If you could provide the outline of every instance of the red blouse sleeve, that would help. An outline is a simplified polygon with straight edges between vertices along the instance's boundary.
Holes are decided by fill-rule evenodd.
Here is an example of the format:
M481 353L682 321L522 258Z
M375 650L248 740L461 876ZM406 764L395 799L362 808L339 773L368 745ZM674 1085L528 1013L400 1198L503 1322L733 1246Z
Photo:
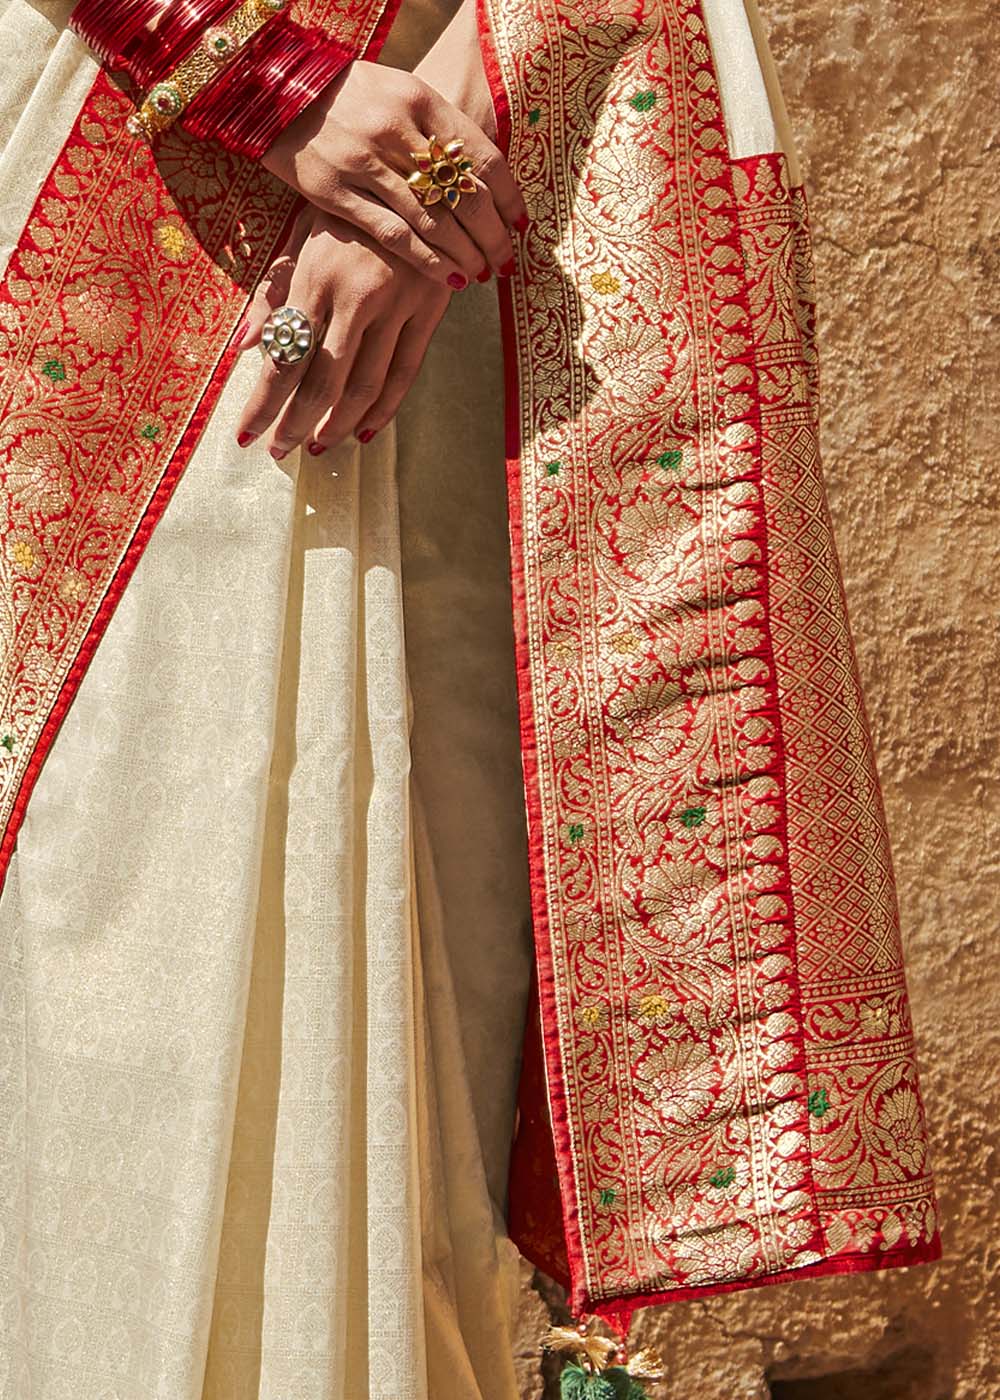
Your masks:
M358 0L345 16L343 7L328 6L330 13L344 17L341 34L298 22L287 0L114 0L78 0L69 23L109 69L126 72L143 94L130 128L151 140L177 120L196 137L217 139L230 150L254 157L262 156L280 132L298 116L354 57L374 57L398 8L399 0Z

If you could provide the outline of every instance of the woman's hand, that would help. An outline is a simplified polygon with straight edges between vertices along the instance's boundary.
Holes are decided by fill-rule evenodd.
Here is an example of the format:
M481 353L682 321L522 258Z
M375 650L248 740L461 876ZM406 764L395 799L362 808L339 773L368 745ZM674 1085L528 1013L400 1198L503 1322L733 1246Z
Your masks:
M524 229L528 218L525 204L503 155L475 121L421 76L376 63L355 59L274 143L262 160L271 171L317 206L367 233L374 243L435 281L459 289L473 278L488 279L490 268L504 276L515 269L509 227ZM415 165L409 152L425 149L432 134L444 141L461 137L478 189L463 195L453 210L442 201L425 208L406 182ZM476 36L466 64L481 63Z
M260 344L262 327L273 309L290 303L309 317L315 337L313 350L300 362L284 366L265 357L259 378L238 425L238 444L246 446L273 426L270 452L278 460L303 441L315 455L336 444L352 431L365 442L394 416L419 369L432 335L453 293L393 255L349 223L307 206L300 217L288 244L276 260L253 302L241 350Z

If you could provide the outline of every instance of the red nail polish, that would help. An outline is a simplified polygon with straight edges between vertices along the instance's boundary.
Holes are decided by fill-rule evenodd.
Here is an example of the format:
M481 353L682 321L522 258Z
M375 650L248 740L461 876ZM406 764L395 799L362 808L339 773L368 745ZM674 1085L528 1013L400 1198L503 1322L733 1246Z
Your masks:
M477 275L476 280L480 283L484 283L490 279L491 274L488 265L484 265L483 269Z
M366 428L357 433L358 440L362 443L367 443L375 436L375 430L369 429Z
M453 273L448 276L447 281L449 285L458 290L462 289L467 286L468 279L459 273Z
M239 347L244 339L249 328L249 321L245 318L238 327L234 334L233 343L233 347Z
M239 447L244 448L256 440L258 435L250 432L243 432L238 435L237 440Z
M530 220L527 214L521 214L516 220L514 226L518 231L523 232L529 227Z
M499 267L499 275L506 277L510 276L514 273L516 266L515 260L512 257Z
M326 450L323 444L316 442L311 442L308 446L308 451L311 455L316 456L321 455Z

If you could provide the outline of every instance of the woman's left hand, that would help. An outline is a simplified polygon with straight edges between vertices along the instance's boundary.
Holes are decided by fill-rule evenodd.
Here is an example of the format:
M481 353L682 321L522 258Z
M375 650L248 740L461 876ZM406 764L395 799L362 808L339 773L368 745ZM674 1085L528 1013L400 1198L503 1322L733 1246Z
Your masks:
M267 356L238 426L237 440L244 447L271 429L270 452L278 460L303 442L316 455L353 433L364 442L393 418L419 370L428 343L454 293L387 251L352 224L307 206L254 300L240 348L244 351L260 344L263 326L272 311L288 303L307 315L314 330L314 348L297 364L277 364Z

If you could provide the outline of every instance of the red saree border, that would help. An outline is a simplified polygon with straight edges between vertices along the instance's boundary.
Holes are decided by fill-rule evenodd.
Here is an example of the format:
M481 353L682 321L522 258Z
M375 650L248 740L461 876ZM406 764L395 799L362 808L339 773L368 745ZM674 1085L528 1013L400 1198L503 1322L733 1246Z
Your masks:
M212 412L237 353L228 345L258 280L287 232L297 198L254 162L202 144L178 128L165 137L155 157L125 130L133 105L100 71L25 221L0 283L0 398L4 411L0 456L8 612L2 688L3 788L0 812L0 888L3 883L34 785L103 633ZM402 0L367 0L348 15L332 0L298 0L291 12L299 22L330 28L350 52L375 58L390 29ZM156 381L173 378L173 399L159 398L140 387L146 369ZM131 198L142 233L131 249L117 244L122 228L136 232L125 211ZM87 556L89 574L70 553L89 532L103 543ZM61 455L59 445L85 435L87 452ZM99 248L109 252L115 272L102 273ZM99 521L99 513L114 495L112 519ZM105 204L115 209L102 227L99 209ZM42 665L43 685L27 676ZM136 371L140 389L123 386ZM117 394L121 410L108 411ZM26 424L20 436L10 423Z
M0 888L5 877L32 791L53 743L114 612L155 528L162 516L224 387L225 380L240 352L231 344L224 353L144 513L64 680L55 704L43 726L23 776L0 846Z
M804 587L785 567L797 544L777 528L816 483L807 287L782 300L805 262L801 211L798 262L786 263L793 191L779 191L752 276L749 225L739 217L735 164L720 160L720 105L699 0L634 0L609 23L602 9L537 0L521 8L477 0L478 29L502 147L540 208L520 252L522 277L498 284L505 367L505 436L517 672L546 1099L535 1126L550 1132L573 1306L621 1319L638 1306L832 1273L878 1269L941 1255L905 993L884 872L887 846L869 782L860 812L872 839L868 914L882 920L890 964L876 976L862 959L825 981L814 970L824 949L837 951L852 904L824 907L814 877L823 853L789 817L789 764L808 762L804 719L780 684L797 667L794 628L775 629L776 594L790 619ZM34 339L4 384L22 409L58 400L66 380L108 388L128 337L154 333L137 390L84 440L85 467L134 468L132 490L85 591L60 525L71 496L78 525L99 522L107 479L86 474L72 455L0 435L0 460L17 529L5 529L12 620L21 620L70 579L64 601L90 600L85 627L13 631L15 675L27 686L26 710L3 720L24 743L15 784L0 852L3 875L34 783L109 620L213 410L232 359L231 333L292 212L292 199L259 171L172 132L161 154L193 207L188 211L148 167L130 171L147 253L159 249L143 314L122 282L56 276L44 252L79 251L46 204L92 175L115 142L88 138L87 124L117 131L129 107L101 76L27 221L0 294L0 327L30 304ZM572 923L559 902L591 858L583 823L555 789L551 717L537 706L550 664L531 631L545 567L570 573L552 518L617 491L614 528L583 536L582 568L593 585L569 624L592 649L579 665L601 725L569 737L599 771L594 866L605 886L595 915ZM615 95L630 132L580 154L572 121L548 129L556 162L547 167L523 135L540 114L497 50L497 33L519 59L532 47L566 68L544 74L556 101L577 97L574 119L598 119L605 87L624 63L633 89ZM670 1041L677 988L665 992L642 960L655 937L691 935L681 896L701 912L696 955L717 954L698 1032ZM691 713L675 734L677 753L698 747L707 767L689 780L672 750L674 787L658 806L609 812L612 783L640 785L653 741L634 732L683 701ZM658 213L643 226L662 239L660 267L694 328L671 324L670 361L648 286L617 304L631 243L625 215ZM566 280L543 231L567 214L583 176L594 222L618 199L623 223L601 226L616 261L583 259ZM670 636L600 635L598 576L634 635L656 607L702 629L677 638L677 694L635 700ZM667 835L689 880L655 895L609 854L625 827L641 862L658 825ZM859 1198L822 1116L832 1107L831 1122L855 1120L877 1184ZM559 343L521 335L550 292L569 306ZM155 351L191 347L170 412ZM557 444L583 481L535 498ZM649 150L677 156L673 185L634 179ZM648 358L683 389L669 416L644 378ZM570 961L570 933L604 954L617 983L585 983L600 958ZM582 377L603 362L600 336L617 335L610 395ZM691 590L664 596L650 557L654 544ZM72 331L90 347L78 365L58 348L68 296ZM559 1254L528 1230L514 1236L527 1257L558 1264ZM864 728L855 692L840 684L854 749ZM236 260L225 242L251 206L251 228ZM168 309L155 276L173 278L172 263L187 269ZM664 98L662 141L637 123ZM636 661L596 665L606 639ZM396 0L374 24L371 53L391 26ZM705 1176L722 1140L736 1165ZM843 629L838 615L817 610L809 627ZM830 789L837 798L846 758L833 752ZM712 1118L705 1077L713 1072L711 1090L731 1111ZM760 494L765 449L778 495ZM774 300L785 319L774 337L765 323ZM40 674L52 703L29 708ZM776 258L778 297L760 296ZM830 574L830 542L821 537L816 555ZM44 665L36 637L57 639ZM302 5L311 23L334 6ZM559 861L569 870L568 886L550 877ZM822 917L791 908L801 894ZM661 1220L679 1227L652 1237Z
M625 1323L635 1307L823 1275L913 1264L940 1257L941 1241L936 1221L936 1203L930 1173L919 1174L918 1155L926 1156L922 1111L911 1113L914 1102L919 1105L912 1037L905 1014L905 988L892 1011L864 999L880 992L886 980L862 969L848 993L811 987L807 1006L801 976L809 965L815 935L808 945L801 944L802 917L793 908L798 887L810 891L815 855L800 831L792 838L785 799L790 789L780 683L793 653L787 647L778 664L773 627L772 583L788 573L788 557L777 563L771 559L771 533L787 501L775 506L764 501L765 443L770 454L767 472L778 472L785 422L778 417L765 421L762 409L775 398L774 387L783 374L797 393L811 376L815 408L815 358L812 361L807 288L800 286L793 331L777 346L784 359L777 371L769 358L762 378L759 333L767 339L770 332L761 313L762 297L768 295L752 278L768 277L772 269L754 268L745 260L747 232L741 217L733 181L744 176L736 161L709 175L707 189L721 198L703 208L687 230L702 272L714 263L717 267L736 264L736 275L724 279L739 284L723 293L722 312L711 313L699 352L710 366L706 380L744 394L749 403L728 420L728 430L752 453L752 467L722 477L722 482L741 490L752 486L756 525L740 529L736 537L742 550L755 549L754 566L763 581L743 594L743 601L761 603L763 639L738 653L744 661L758 656L765 664L767 703L753 704L749 716L760 734L762 724L769 724L765 739L776 750L773 763L763 770L777 778L766 798L779 808L777 819L765 827L768 842L758 859L781 865L781 875L757 888L771 899L771 918L787 919L784 941L772 948L792 961L781 970L794 989L788 1000L780 1002L786 1020L785 1045L797 1047L793 1059L783 1060L790 1101L796 1100L800 1133L795 1146L783 1154L806 1170L802 1225L809 1224L809 1237L788 1235L789 1247L799 1251L793 1262L771 1252L763 1266L749 1261L736 1266L739 1276L731 1275L733 1265L721 1262L704 1279L686 1284L681 1273L659 1288L654 1278L636 1271L630 1283L603 1253L599 1263L580 1208L581 1181L591 1169L584 1163L572 1126L565 1076L577 1072L565 1059L560 1000L566 1002L572 995L566 972L554 962L554 908L547 862L545 827L557 819L551 796L542 793L537 701L541 649L534 655L529 642L533 600L529 596L524 562L544 541L538 536L530 537L524 511L526 492L537 489L525 474L536 470L541 460L531 438L542 436L543 453L551 451L532 414L543 412L538 404L522 400L521 387L537 372L535 345L547 333L543 318L532 322L526 308L545 298L548 272L543 265L533 286L530 242L534 226L521 250L522 280L499 289L502 332L505 350L506 449L518 689L545 1081L539 1084L530 1023L512 1159L508 1221L512 1236L525 1256L569 1286L571 1308L596 1312ZM890 1088L899 1088L892 1112L903 1113L908 1095L912 1139L905 1147L884 1141L868 1147L881 1183L867 1194L869 1219L834 1187L841 1166L834 1160L819 1122L832 1105L827 1101L828 1083L832 1094L845 1096L834 1107L855 1109L869 1092L859 1089L851 1103L847 1084L837 1089L829 1075L830 1058L820 1049L820 1000L846 996L884 1028L885 1051L862 1044L869 1032L860 1024L837 1047L859 1048L853 1059L860 1075L863 1061L875 1062ZM551 56L553 89L557 81L572 87L574 75L567 52L575 42L578 67L585 69L580 32L566 38L555 17L548 26L536 9L534 35L524 14L510 16L507 9L479 0L480 40L498 119L499 143L510 160L531 207L533 193L543 202L551 192L563 213L573 206L574 192L558 183L564 176L547 162L548 149L536 157L525 138L525 109L532 105L530 64L537 52L543 67ZM650 31L657 24L676 25L676 32L684 35L674 54L675 112L680 120L686 83L693 84L692 107L702 111L707 105L718 119L720 107L710 54L700 37L705 33L700 4L678 0L669 19L649 17ZM552 1223L559 1215L543 1197L551 1189L550 1163L556 1169L562 1213L558 1236ZM592 93L573 90L572 121L581 123L595 115L586 107ZM878 862L888 859L884 831L872 857L873 886L885 886ZM794 406L790 423L798 421L814 439L818 424L808 411ZM573 171L577 191L582 189L591 152L581 155ZM797 236L801 263L809 241L803 203ZM642 0L614 20L641 26ZM649 110L656 100L656 93L640 91L632 102L637 111ZM786 1167L757 1158L764 1175L777 1178ZM510 98L516 92L521 126L515 131L510 112ZM848 638L842 617L818 618L817 627L827 621ZM496 28L507 46L507 71L498 56ZM602 287L616 291L618 278L601 273ZM587 8L573 16L585 35L587 31ZM709 158L693 142L693 162L704 161L707 169ZM858 701L848 687L844 690L847 710ZM803 733L802 718L796 713L796 744ZM567 145L580 133L566 123ZM771 960L760 946L757 956L762 966ZM798 869L797 885L790 868L793 851ZM894 914L888 905L882 910L891 927ZM803 478L803 492L814 491L814 483ZM568 248L568 234L560 227L558 236ZM835 774L834 781L846 780L843 766ZM857 711L856 722L865 727L863 709ZM901 977L891 977L898 998ZM754 884L752 863L745 877ZM558 305L561 293L555 290L550 295ZM562 1261L563 1248L568 1261L568 1276ZM765 1041L757 1053L770 1054ZM895 1216L889 1207L897 1204L901 1213ZM566 360L573 359L567 339ZM900 1232L910 1243L898 1244ZM597 1006L581 1009L599 1014ZM538 1098L548 1100L541 1112ZM796 190L783 196L794 201ZM552 463L558 473L564 463ZM782 1109L781 1099L772 1108Z

